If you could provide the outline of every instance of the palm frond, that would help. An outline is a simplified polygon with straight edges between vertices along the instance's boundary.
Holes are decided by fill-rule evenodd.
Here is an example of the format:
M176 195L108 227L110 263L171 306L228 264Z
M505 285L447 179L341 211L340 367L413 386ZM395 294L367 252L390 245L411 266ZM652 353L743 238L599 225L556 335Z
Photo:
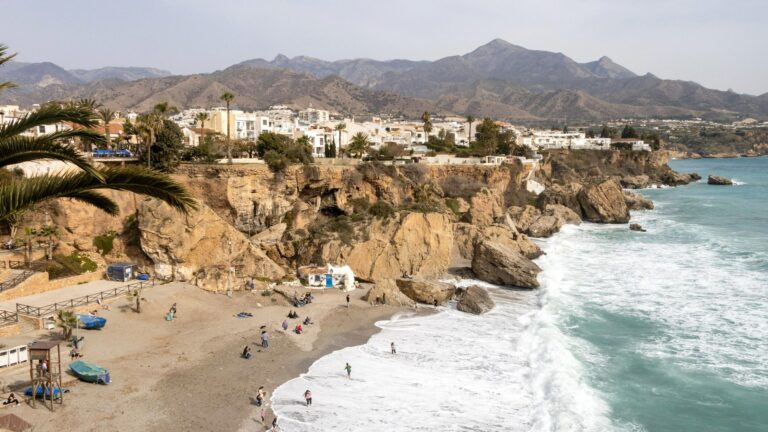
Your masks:
M53 159L71 163L93 176L99 179L103 178L98 170L90 164L84 156L72 147L58 141L75 138L97 142L104 142L104 136L93 131L83 130L68 130L35 137L30 137L18 135L7 139L0 139L0 167L5 167L12 164L41 159Z
M15 88L18 86L14 83L9 81L7 82L0 82L0 92L10 89Z
M59 198L72 198L99 208L110 214L117 213L117 205L106 197L94 191L107 189L132 192L156 198L163 201L183 213L197 208L197 203L189 192L180 184L164 174L138 167L122 167L100 170L104 183L88 173L81 172L56 175L47 175L8 182L0 185L0 220L7 219L15 214L43 201Z
M99 192L87 190L69 193L65 197L93 206L110 215L115 216L119 214L119 206L111 199Z
M56 104L46 104L37 110L27 114L17 119L0 126L0 139L11 137L21 134L26 131L41 125L47 125L62 122L68 122L88 128L91 128L98 124L96 117L93 110L87 107L81 106L69 106L63 107Z

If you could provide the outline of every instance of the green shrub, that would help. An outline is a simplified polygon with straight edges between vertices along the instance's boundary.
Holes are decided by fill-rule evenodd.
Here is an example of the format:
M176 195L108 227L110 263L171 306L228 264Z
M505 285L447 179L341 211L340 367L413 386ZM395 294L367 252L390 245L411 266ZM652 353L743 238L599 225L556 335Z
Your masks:
M54 263L49 263L46 267L45 271L47 272L50 280L66 277L73 275L71 272L64 267L58 264Z
M113 243L117 233L111 230L110 232L97 236L93 240L93 244L97 249L98 252L103 256L108 255L113 249L114 244Z
M445 201L445 205L454 213L458 214L459 212L459 203L458 199L454 198L447 198Z
M57 262L66 269L73 273L78 275L83 273L97 271L98 266L95 262L86 256L76 251L67 256L59 255L54 257L55 261Z
M271 171L276 172L283 172L287 168L288 164L288 159L284 155L277 152L278 151L270 150L264 154L264 160Z
M382 219L387 219L391 217L396 213L394 207L387 202L382 200L379 200L370 207L368 211L372 216Z
M363 213L367 212L370 208L371 204L367 198L362 197L360 198L356 198L351 200L350 202L352 206L355 213Z

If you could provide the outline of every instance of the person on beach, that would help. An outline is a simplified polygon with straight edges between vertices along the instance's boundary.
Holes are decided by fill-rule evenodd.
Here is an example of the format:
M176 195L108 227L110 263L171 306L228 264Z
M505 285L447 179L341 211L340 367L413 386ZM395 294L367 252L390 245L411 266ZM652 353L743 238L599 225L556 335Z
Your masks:
M288 324L287 320L284 320L282 323L282 327L284 331L287 331L289 325Z
M312 395L310 390L308 389L307 389L304 394L304 397L306 402L306 406L311 406L312 402Z
M275 416L272 422L272 428L273 430L277 430L278 426L277 421L278 423L278 419L277 416Z
M297 334L301 334L303 331L302 325L300 324L299 324L295 327L294 332Z
M261 419L262 425L265 425L266 423L266 416L267 414L266 407L262 407L261 412Z
M173 304L170 309L169 312L173 312L172 313L174 317L177 316L177 303L173 303Z
M346 303L348 309L350 305L350 296L348 293L346 296Z
M267 333L266 330L263 330L261 334L261 340L262 348L266 349L267 348L268 348L269 343L269 338Z
M70 356L72 360L76 359L77 358L83 357L83 356L79 351L77 348L73 348L70 352Z
M391 354L395 355L397 353L396 350L395 343L393 342L391 342Z
M250 359L252 354L251 353L251 348L247 345L246 345L242 353L242 357L245 359Z
M17 406L18 406L20 402L19 402L14 393L11 393L7 399L3 403L3 405L7 405L14 404Z
M347 373L349 379L351 379L351 372L352 368L350 364L348 363L346 363L345 369Z

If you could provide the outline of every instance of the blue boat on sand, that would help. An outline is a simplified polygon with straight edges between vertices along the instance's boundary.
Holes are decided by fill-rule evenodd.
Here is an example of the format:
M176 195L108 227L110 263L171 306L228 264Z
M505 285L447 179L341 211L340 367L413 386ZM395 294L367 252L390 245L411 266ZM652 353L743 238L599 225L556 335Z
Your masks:
M88 315L78 315L78 319L82 324L82 328L87 329L100 329L104 327L107 321L106 318L96 316Z
M61 389L57 388L47 388L44 393L43 385L38 385L36 389L35 396L37 398L43 398L45 392L45 399L51 399L51 394L55 400L61 398ZM31 386L24 388L24 394L29 397L33 395L33 391Z
M78 360L69 365L71 372L80 379L87 382L102 384L109 384L110 380L110 375L107 369L98 366L82 360Z

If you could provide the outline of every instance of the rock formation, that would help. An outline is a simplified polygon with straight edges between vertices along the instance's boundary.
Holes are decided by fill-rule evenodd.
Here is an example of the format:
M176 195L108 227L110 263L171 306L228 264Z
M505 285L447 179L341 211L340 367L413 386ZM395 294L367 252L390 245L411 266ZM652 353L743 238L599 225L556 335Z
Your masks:
M637 189L644 188L648 187L651 183L651 178L647 175L641 175L631 176L623 176L620 181L622 187L630 189Z
M634 223L633 223L629 225L629 229L633 231L644 232L646 232L646 230L642 228L642 226L638 224Z
M330 243L323 249L321 258L325 262L345 263L351 267L358 278L370 281L401 276L405 274L415 277L439 277L445 273L450 263L451 251L453 244L453 225L448 215L439 213L409 213L400 220L374 220L364 233L368 240L350 245L342 245L337 242Z
M628 222L630 217L628 208L625 201L623 192L618 182L614 180L606 180L601 182L586 185L579 191L578 198L584 219L591 222L606 223L624 223Z
M730 179L725 177L714 175L710 175L709 174L707 183L710 185L732 185L733 183L734 182Z
M485 288L474 285L462 291L457 304L457 309L461 311L478 315L492 310L495 304Z
M380 303L397 306L412 306L415 302L401 291L393 279L381 279L383 280L376 281L373 287L372 287L363 299L372 304L376 304L377 300Z
M537 288L539 284L536 278L541 269L534 263L524 256L507 245L492 241L480 241L475 246L471 269L478 279L492 284L525 288Z
M183 215L166 205L154 200L146 200L141 203L138 209L138 223L143 251L152 259L156 276L161 279L187 281L194 283L203 288L214 291L223 291L227 289L228 278L233 289L239 289L243 286L242 276L258 276L276 279L285 275L285 271L265 255L263 251L254 246L248 238L225 221L204 204L200 210ZM232 276L228 277L229 267L237 268Z
M454 286L446 283L416 278L400 278L395 280L397 286L402 293L412 300L422 303L429 304L434 304L435 300L439 305L449 300L453 297L455 290Z
M630 210L649 210L654 208L654 204L650 199L646 198L639 194L634 192L628 191L624 191L624 197L626 204Z

